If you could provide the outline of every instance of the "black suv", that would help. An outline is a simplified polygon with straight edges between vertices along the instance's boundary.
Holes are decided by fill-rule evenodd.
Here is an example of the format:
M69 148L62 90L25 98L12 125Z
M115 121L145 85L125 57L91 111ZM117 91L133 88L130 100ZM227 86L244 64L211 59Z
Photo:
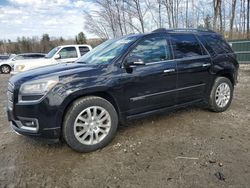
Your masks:
M157 112L161 112L200 102L204 102L210 110L217 112L225 111L229 107L232 100L234 87L237 81L238 63L235 55L230 47L219 34L211 31L190 29L186 30L180 29L173 30L159 29L147 34L134 34L106 41L82 57L74 63L49 66L32 70L18 74L10 78L8 86L8 117L12 128L20 134L44 137L48 139L63 138L71 148L81 152L89 152L103 147L109 143L116 133L118 123L122 124L129 120L146 116Z

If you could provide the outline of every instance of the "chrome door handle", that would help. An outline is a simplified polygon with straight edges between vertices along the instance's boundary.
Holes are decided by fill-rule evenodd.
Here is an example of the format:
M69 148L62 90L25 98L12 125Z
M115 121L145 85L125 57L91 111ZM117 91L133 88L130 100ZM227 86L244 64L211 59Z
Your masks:
M164 73L174 72L176 70L174 69L168 69L164 70Z
M208 63L206 63L201 66L205 67L210 66L212 64Z

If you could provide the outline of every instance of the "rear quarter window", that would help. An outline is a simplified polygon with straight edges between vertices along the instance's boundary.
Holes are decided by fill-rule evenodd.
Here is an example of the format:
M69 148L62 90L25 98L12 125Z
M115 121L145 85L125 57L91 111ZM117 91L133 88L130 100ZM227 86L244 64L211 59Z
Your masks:
M220 54L231 53L233 52L230 46L229 45L222 37L214 35L202 35L204 36L200 36L201 40L203 39L204 43L204 45L209 52L209 53L213 55L216 54Z

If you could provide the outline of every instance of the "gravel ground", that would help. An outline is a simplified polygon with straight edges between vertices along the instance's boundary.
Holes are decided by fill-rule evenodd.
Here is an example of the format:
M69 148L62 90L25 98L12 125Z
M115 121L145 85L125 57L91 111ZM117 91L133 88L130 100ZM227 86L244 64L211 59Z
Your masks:
M240 67L239 82L235 89L234 99L230 108L225 113L213 113L197 107L179 110L170 114L160 115L129 123L128 126L120 128L114 141L103 149L87 154L80 154L73 151L64 143L52 144L18 135L12 132L7 121L5 110L6 96L6 90L8 75L0 75L0 88L4 88L0 92L0 119L0 187L125 187L212 187L241 187L250 187L250 66L244 65Z

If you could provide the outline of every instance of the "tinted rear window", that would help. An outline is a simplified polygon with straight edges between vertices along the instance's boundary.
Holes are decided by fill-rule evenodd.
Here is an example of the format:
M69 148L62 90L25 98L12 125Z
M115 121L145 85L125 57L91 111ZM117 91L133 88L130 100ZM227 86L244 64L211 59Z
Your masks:
M40 54L31 54L27 55L24 55L24 59L30 59L41 58L45 56L41 54Z
M220 36L214 35L203 35L205 36L200 36L200 38L204 38L205 40L205 44L204 44L207 49L208 50L210 54L216 54L214 53L218 54L231 53L233 52L231 48Z
M0 56L0 60L7 60L9 57L10 56Z
M201 46L195 36L191 34L178 34L174 35L171 35L171 37L172 45L175 56L175 58L181 58L197 56L203 55Z
M28 57L32 58L42 58L46 55L40 54L33 54Z
M82 56L88 52L90 51L88 47L80 46L79 48L81 56Z

